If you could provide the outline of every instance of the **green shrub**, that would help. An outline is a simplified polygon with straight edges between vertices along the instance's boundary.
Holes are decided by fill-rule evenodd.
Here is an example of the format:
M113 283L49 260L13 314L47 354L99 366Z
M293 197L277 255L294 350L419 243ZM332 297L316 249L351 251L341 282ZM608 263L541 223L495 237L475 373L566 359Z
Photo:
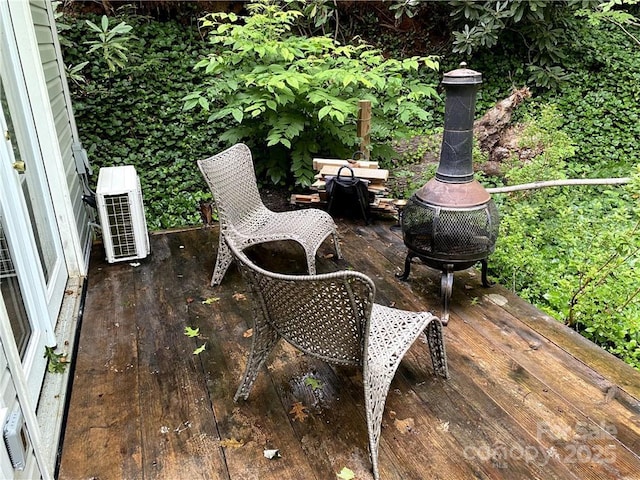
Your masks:
M414 57L402 60L386 59L368 44L340 45L327 36L303 37L293 34L292 27L301 13L294 10L282 10L276 2L260 1L247 5L251 15L244 17L223 13L210 14L202 20L203 27L210 29L209 38L213 52L195 65L202 73L202 87L184 97L186 111L197 107L209 112L209 122L227 118L236 124L221 135L221 140L230 143L244 141L252 146L258 160L259 173L265 172L274 184L287 182L292 174L296 184L306 186L313 182L312 156L348 158L358 145L355 123L359 100L371 100L374 121L370 133L373 151L377 158L388 158L392 153L391 140L413 131L432 118L427 106L438 98L433 85L421 82L417 76L419 68L437 69L438 63L434 57Z
M502 218L499 238L491 262L501 283L510 287L522 297L636 367L640 367L637 343L640 339L640 294L635 269L640 260L640 218L636 205L640 184L638 180L628 187L562 187L496 196ZM541 180L575 177L572 160L575 148L569 136L558 127L562 122L554 107L542 108L540 119L530 119L523 138L527 146L543 147L543 152L526 165L514 167L507 175L511 183L525 183Z

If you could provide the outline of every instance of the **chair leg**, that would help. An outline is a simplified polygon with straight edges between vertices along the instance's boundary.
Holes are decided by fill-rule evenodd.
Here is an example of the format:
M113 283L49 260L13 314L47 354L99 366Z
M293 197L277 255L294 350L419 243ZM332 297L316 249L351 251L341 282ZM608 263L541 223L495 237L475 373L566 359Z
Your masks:
M369 441L374 479L379 480L377 461L382 418L388 392L395 373L404 355L418 337L424 332L429 332L429 345L441 363L439 375L447 375L441 324L437 318L426 312L406 312L374 304L370 321L370 331L365 341L363 378L364 384L366 413L369 432Z
M316 273L315 256L315 251L307 250L305 248L305 253L307 262L308 270L309 275L315 275Z
M334 229L334 231L332 234L333 241L336 253L336 255L338 259L342 259L343 257L341 250L341 248L339 242L339 238L337 233Z
M448 367L444 342L442 334L442 323L437 319L435 318L429 322L425 330L425 334L426 334L434 370L436 374L444 378L449 378Z
M394 363L390 357L388 362L380 362L376 365L366 365L363 375L364 385L366 416L369 435L369 446L373 471L374 480L379 480L378 461L379 442L381 433L381 426L386 399L392 380L401 358L397 357Z
M212 287L220 284L233 259L232 253L227 244L223 234L221 231L219 239L219 245L214 270L210 284Z
M275 347L279 339L277 332L267 323L258 319L254 325L252 344L243 379L234 397L234 403L241 397L246 400L261 368L271 352Z

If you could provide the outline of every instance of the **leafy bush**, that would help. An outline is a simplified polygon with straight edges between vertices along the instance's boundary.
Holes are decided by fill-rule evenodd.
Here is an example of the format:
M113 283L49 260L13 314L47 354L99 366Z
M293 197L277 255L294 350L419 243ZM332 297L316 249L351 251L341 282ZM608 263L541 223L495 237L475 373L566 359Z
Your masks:
M359 143L356 134L355 123L359 100L371 100L374 121L370 134L375 155L384 158L391 155L390 140L408 134L432 117L427 106L437 98L435 87L416 78L419 68L437 69L438 63L434 57L414 57L402 60L386 59L376 50L366 44L341 46L329 37L302 37L292 33L292 27L302 14L295 10L282 10L278 5L267 0L248 4L250 14L247 18L225 13L210 14L202 20L203 27L210 28L209 39L214 51L196 65L203 73L202 88L184 97L186 111L198 107L210 113L208 120L213 121L229 118L236 123L221 136L221 140L231 143L242 141L251 144L258 160L257 164L275 184L286 182L292 173L296 184L305 186L312 183L314 174L311 161L313 156L349 157Z
M524 62L529 72L529 80L537 86L548 87L557 87L569 77L566 71L567 46L574 49L581 37L580 32L586 23L576 18L576 12L589 3L578 0L570 0L559 2L550 2L542 0L519 1L521 0L489 1L454 0L449 2L453 7L452 14L462 28L458 31L453 32L453 52L469 55L482 49L492 49L498 46L512 54L522 54Z
M87 25L97 34L98 40L89 40L83 43L90 45L87 55L96 52L100 52L105 62L107 63L109 70L114 71L118 68L123 68L128 59L127 53L129 49L128 44L134 38L128 35L132 27L125 22L121 22L114 27L110 27L108 17L103 15L99 26L89 20L86 20Z
M636 367L640 367L640 354L636 346L640 338L640 295L635 268L640 260L640 218L637 205L638 180L630 188L592 187L563 187L495 197L502 215L500 236L491 262L501 282L510 287L522 297ZM576 149L567 134L558 128L561 120L554 107L545 107L537 120L530 119L522 139L530 146L543 147L544 151L528 164L516 167L506 175L512 183L525 183L539 180L575 177L570 161Z

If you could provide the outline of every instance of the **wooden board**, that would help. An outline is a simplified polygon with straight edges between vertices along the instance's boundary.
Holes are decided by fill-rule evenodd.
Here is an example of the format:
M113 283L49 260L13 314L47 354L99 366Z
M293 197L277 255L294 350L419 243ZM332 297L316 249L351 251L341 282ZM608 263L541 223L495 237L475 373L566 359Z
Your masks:
M342 159L336 159L314 158L313 161L313 169L317 171L321 171L324 166L331 166L335 167L344 166L350 166L359 168L374 169L380 168L378 162L374 161L359 160L355 161L355 164L352 160Z
M386 181L389 175L389 171L385 169L361 168L353 168L354 175L361 178L373 181ZM320 175L323 177L330 176L336 176L340 167L328 165L323 167L320 171Z
M75 363L72 393L69 400L73 406L72 413L68 415L60 468L59 478L75 479L84 478L139 478L142 471L142 435L140 430L143 413L140 408L139 395L136 320L131 304L135 303L134 290L134 277L131 267L115 267L111 269L93 269L87 288L100 294L87 296L76 358L71 358ZM104 263L103 249L99 245L93 248L91 265Z

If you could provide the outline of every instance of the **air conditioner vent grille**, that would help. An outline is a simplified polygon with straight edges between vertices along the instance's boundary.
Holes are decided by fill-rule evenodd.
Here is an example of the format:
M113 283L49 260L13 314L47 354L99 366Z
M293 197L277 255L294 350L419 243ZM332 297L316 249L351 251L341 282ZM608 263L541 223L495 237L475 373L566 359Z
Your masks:
M137 249L131 213L131 208L128 195L113 195L104 197L111 237L112 239L115 259L134 256L137 254Z

